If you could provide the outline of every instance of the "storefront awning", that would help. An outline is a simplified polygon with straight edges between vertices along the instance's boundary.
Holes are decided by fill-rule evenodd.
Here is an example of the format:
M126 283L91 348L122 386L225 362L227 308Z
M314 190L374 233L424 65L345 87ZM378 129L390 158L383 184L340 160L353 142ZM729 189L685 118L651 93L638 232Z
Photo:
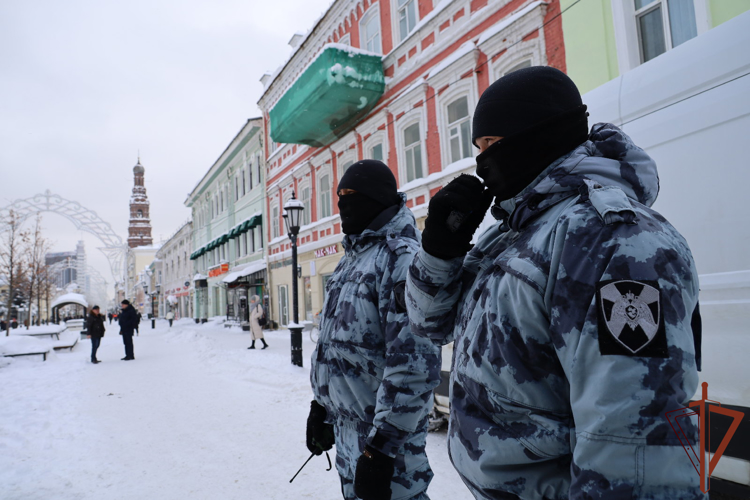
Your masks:
M320 53L284 94L270 111L271 137L276 143L293 143L319 147L326 146L347 133L372 110L384 92L385 82L382 56L339 44L327 44Z
M243 277L248 276L255 273L266 269L266 262L263 260L259 260L251 263L227 275L221 282L228 283L233 283L239 279Z

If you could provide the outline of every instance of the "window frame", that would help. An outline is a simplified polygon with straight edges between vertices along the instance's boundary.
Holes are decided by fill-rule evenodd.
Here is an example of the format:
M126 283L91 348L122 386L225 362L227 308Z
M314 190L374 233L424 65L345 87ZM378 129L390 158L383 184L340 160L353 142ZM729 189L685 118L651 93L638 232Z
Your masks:
M634 0L612 0L612 12L615 35L616 50L620 75L624 74L642 64L642 48ZM693 0L697 37L711 29L710 6L708 0ZM651 10L656 8L656 4L662 7L662 21L665 25L664 31L666 51L672 50L671 29L668 25L668 9L666 0L655 0L652 5L646 6L638 10L639 15L643 15Z
M394 14L392 17L394 26L392 32L397 35L398 44L408 39L414 32L416 27L421 20L419 10L419 4L418 0L406 0L404 6L399 6L399 0L392 0L392 11ZM414 13L415 17L414 24L405 34L401 34L400 23L400 11L410 4L413 4L415 9Z
M440 135L445 137L445 147L446 155L443 163L446 166L473 156L473 145L471 139L471 122L473 117L472 112L474 108L471 96L469 92L465 93L452 95L450 99L445 99L442 108L445 125L442 129L445 133ZM469 138L468 151L464 152L464 156L455 161L452 157L452 147L451 142L452 138L450 132L452 127L458 127L458 132L459 148L463 148L461 125L464 123L469 123ZM449 111L449 107L461 99L465 99L467 107L467 115L455 122L450 122Z
M271 204L271 226L272 224L271 232L271 236L272 240L277 238L281 236L279 227L281 214L279 202L276 201Z
M429 174L429 168L426 156L426 142L425 129L422 125L426 122L423 118L421 113L416 113L410 119L398 124L397 139L399 155L399 178L402 179L401 185L406 184L416 180L426 178ZM408 150L414 143L406 146L405 131L416 124L419 126L419 134L420 160L422 172L422 176L409 180L408 175L407 156Z
M316 201L317 205L317 219L318 221L333 215L333 208L332 204L333 200L333 191L332 172L328 169L321 169L316 175L317 193L317 197ZM322 179L328 177L328 181L330 184L327 190L322 189ZM326 211L324 210L323 197L327 195L328 200L327 215L323 215Z
M359 22L360 48L375 53L382 54L382 26L380 22L379 4L374 4L363 15ZM370 50L368 47L368 40L366 38L366 26L374 19L377 23L378 27L378 31L377 35L378 39L378 50Z
M303 194L305 190L309 190L308 192L309 196L305 207L302 213L302 217L301 226L309 225L312 221L311 207L312 207L313 200L311 199L312 195L312 189L310 180L306 177L305 179L298 182L299 200L305 205L305 200Z

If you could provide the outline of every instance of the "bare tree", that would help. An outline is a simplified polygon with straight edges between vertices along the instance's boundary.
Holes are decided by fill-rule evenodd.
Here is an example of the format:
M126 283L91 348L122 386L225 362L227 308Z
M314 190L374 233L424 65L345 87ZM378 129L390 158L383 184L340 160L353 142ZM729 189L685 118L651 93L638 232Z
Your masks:
M28 232L21 229L21 219L15 211L10 210L7 216L0 220L0 274L5 276L8 287L8 292L6 300L6 336L9 335L11 324L11 314L16 293L24 281L24 277L26 269L26 249L29 238Z
M41 316L41 299L43 292L43 283L46 279L46 255L51 249L51 243L42 235L42 218L40 213L37 213L34 229L30 236L28 257L27 260L27 293L29 313L29 319L27 325L27 329L30 327L32 320L31 312L35 297L37 304L37 323Z

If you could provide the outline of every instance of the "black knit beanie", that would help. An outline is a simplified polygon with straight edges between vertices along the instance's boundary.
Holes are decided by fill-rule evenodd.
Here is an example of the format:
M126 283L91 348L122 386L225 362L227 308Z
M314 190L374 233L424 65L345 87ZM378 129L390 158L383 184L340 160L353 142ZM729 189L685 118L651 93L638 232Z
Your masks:
M351 189L361 193L387 207L400 203L400 199L397 188L397 183L395 178L389 167L382 162L377 160L366 159L353 164L347 169L337 187L337 193L342 189Z
M541 122L549 120L556 116L583 106L581 95L572 80L560 70L545 66L534 66L515 71L498 79L486 89L480 98L473 117L472 138L475 145L478 138L489 136L509 137L524 131ZM585 113L584 106L581 113Z

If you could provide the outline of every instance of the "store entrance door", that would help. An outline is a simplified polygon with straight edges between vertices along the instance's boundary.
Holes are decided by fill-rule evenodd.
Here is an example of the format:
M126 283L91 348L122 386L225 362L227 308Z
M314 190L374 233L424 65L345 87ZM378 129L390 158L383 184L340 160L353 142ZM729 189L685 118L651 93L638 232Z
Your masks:
M279 326L283 327L289 324L288 298L287 289L288 289L287 285L279 285L278 289L279 297Z

